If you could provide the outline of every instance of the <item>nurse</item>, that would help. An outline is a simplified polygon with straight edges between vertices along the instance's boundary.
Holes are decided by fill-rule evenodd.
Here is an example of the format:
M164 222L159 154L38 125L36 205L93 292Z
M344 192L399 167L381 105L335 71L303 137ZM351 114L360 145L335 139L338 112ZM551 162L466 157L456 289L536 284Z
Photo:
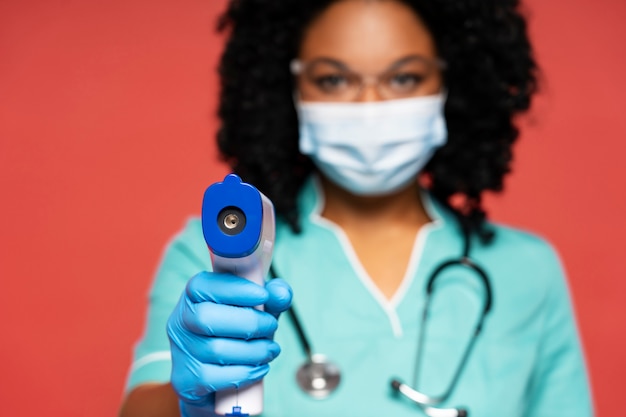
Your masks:
M464 406L473 417L589 416L593 413L585 367L565 278L557 256L549 244L532 234L488 222L480 200L483 191L500 191L510 167L512 145L518 135L514 117L528 109L536 87L536 66L517 1L400 0L233 0L220 25L230 34L220 65L221 80L219 148L224 158L245 181L253 184L273 201L278 217L274 268L281 277L261 287L236 277L213 273L199 219L191 219L168 246L152 288L145 332L136 347L121 416L212 416L215 391L250 384L265 377L265 416L333 416L423 415L425 410L392 391L388 381L395 376L434 397L449 388L485 298L483 287L465 268L451 269L438 281L419 363L415 359L427 278L443 261L462 255L466 233L470 236L470 256L488 273L494 301L482 331L444 407ZM293 302L314 351L328 356L343 370L340 386L322 401L307 394L295 382L296 369L306 358L292 320L280 316ZM264 303L265 313L249 308Z

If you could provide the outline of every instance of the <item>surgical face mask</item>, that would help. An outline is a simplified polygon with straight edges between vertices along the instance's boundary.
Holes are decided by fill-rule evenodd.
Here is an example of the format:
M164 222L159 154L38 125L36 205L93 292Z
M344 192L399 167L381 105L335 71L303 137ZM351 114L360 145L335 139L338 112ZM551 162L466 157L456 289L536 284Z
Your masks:
M439 94L431 96L364 103L330 103L297 101L300 133L299 145L301 153L309 156L320 171L330 180L354 194L372 196L393 193L417 180L417 175L430 159L437 148L445 144L447 133L443 110L446 96Z

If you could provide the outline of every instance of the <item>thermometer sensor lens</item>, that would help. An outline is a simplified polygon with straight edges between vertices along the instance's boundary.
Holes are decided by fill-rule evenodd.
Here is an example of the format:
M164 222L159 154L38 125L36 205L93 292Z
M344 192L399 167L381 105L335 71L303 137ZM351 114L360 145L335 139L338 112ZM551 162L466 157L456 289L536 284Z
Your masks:
M233 236L237 235L243 231L246 225L246 217L243 211L236 207L231 206L223 209L219 212L217 220L218 226L222 232L228 235Z

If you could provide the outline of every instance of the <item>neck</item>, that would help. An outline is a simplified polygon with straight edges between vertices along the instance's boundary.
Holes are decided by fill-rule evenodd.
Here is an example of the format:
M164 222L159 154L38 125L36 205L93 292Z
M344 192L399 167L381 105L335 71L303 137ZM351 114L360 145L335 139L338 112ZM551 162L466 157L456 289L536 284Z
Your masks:
M361 196L352 194L323 177L320 177L325 201L322 213L323 217L345 228L363 226L366 222L370 227L377 225L388 228L401 227L419 227L431 221L424 207L417 182L394 193L382 196Z

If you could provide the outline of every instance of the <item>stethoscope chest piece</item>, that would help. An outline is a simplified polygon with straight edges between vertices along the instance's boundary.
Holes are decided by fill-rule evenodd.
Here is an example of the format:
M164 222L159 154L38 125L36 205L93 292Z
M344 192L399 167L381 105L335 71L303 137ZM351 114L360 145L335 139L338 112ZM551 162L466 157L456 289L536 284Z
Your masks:
M299 367L296 374L296 379L299 386L304 392L317 399L323 399L329 396L339 385L341 377L339 368L331 362L328 361L324 355L314 354L306 362Z

